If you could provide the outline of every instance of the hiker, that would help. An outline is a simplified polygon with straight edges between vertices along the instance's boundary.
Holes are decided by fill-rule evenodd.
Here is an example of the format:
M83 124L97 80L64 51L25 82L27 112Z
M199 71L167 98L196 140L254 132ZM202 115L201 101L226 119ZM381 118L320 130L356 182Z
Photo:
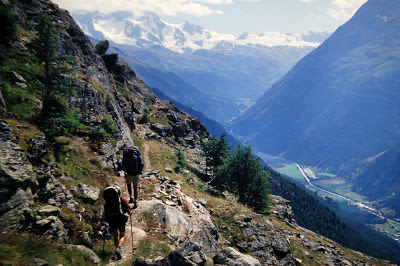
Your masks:
M129 195L131 200L129 202L134 204L133 209L137 208L138 188L140 181L140 175L143 169L143 163L139 148L134 146L125 149L123 153L122 166L125 173L125 177ZM132 198L132 182L133 184L134 192Z
M110 186L104 189L103 194L105 201L104 209L106 221L110 227L110 232L114 235L115 253L119 261L122 258L121 249L125 239L125 226L128 220L128 215L131 216L132 214L127 199L121 196L121 190L119 186Z

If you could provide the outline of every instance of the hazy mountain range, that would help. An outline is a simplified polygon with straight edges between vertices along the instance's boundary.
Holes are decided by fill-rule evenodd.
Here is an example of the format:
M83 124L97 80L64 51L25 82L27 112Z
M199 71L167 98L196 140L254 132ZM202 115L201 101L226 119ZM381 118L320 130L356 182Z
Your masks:
M350 21L339 28L321 45L303 59L279 81L274 84L242 117L234 121L231 128L235 134L261 151L273 155L277 155L338 174L345 177L354 184L353 189L373 199L383 199L384 205L396 210L396 216L400 217L400 125L400 0L370 0L359 9Z
M220 34L189 23L179 24L170 24L162 20L153 13L145 13L117 12L106 15L98 12L86 13L77 12L72 15L87 35L97 40L108 39L112 44L135 60L127 60L142 66L138 68L133 66L138 75L149 85L158 89L170 98L204 113L208 117L224 123L239 115L253 104L272 84L280 78L300 59L320 44L330 34L325 32L311 32L304 34L265 33L261 34L244 33L240 36L225 34ZM190 93L185 95L177 91L177 85ZM159 70L149 72L145 65Z

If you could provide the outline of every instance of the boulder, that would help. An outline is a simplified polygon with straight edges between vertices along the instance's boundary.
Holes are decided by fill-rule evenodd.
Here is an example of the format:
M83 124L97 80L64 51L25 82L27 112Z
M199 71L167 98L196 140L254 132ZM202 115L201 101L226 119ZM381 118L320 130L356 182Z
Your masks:
M105 54L101 56L105 64L108 71L112 71L110 70L114 67L118 60L118 55L117 53L113 53L111 54Z
M66 245L66 249L73 252L77 252L75 251L81 252L87 255L94 264L98 264L100 263L100 259L99 258L96 254L95 252L88 248L82 245Z
M99 198L100 193L100 189L84 184L78 184L77 189L78 194L78 198L82 199L83 201L88 203L90 204L94 204Z
M58 217L54 216L49 216L49 217L37 221L36 223L36 227L37 229L39 234L46 236L50 239L56 241L60 243L67 243L69 239L68 234L62 222Z
M28 265L31 266L48 266L51 265L47 262L39 258L33 258L29 261Z
M34 216L32 208L34 205L32 193L28 188L26 192L24 189L20 189L5 203L1 205L0 228L4 230L24 229L30 226L31 223L34 222Z
M95 45L95 49L98 54L101 55L105 54L109 47L109 41L107 40L103 40L105 41L102 41Z
M169 206L158 200L154 200L150 201L142 201L140 205L140 211L145 212L150 212L155 213L163 227L170 237L179 243L185 243L190 241L195 242L206 252L214 252L219 246L217 241L219 236L215 225L212 223L211 218L207 210L201 205L198 207L193 206L192 212L190 213L190 217L185 213L177 208Z
M61 211L59 207L54 206L50 205L47 205L42 207L38 210L38 214L42 216L57 216Z
M255 258L249 255L247 255L243 254L231 247L229 247L220 251L214 256L213 260L214 264L220 264L230 266L261 266L261 263Z
M279 260L285 257L286 257L287 254L290 253L290 247L288 242L285 237L281 236L277 235L279 236L275 236L272 243L272 247L275 253Z
M206 264L207 260L207 258L205 254L201 251L196 251L191 253L184 257L187 259L192 262L196 265L201 265L201 266Z

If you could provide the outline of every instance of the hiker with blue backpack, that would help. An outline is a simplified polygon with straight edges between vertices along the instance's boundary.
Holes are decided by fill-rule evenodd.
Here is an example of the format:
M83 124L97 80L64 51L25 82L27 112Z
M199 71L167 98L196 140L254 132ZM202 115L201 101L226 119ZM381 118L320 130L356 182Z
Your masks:
M122 167L125 173L125 177L130 198L129 202L134 204L133 209L137 208L138 188L140 181L140 174L142 174L143 168L143 163L139 148L134 146L124 150L123 155L122 163ZM133 194L133 198L132 195L132 182L133 184Z
M110 230L114 237L114 243L116 248L115 253L119 261L122 257L121 248L125 240L125 227L129 217L132 215L127 199L121 196L121 190L119 186L110 186L105 188L103 192L103 196L105 200L104 210L106 221L110 225Z

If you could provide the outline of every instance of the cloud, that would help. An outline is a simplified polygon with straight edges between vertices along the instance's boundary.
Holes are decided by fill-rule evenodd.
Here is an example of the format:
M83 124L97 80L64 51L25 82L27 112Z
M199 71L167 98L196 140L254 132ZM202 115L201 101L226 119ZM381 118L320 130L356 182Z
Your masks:
M313 1L311 0L297 0L298 2L305 3L310 3Z
M363 4L368 0L333 0L330 5L330 6L327 11L328 15L336 20L347 20L351 18L354 14L360 7Z
M199 17L223 13L222 11L211 7L213 5L224 5L233 4L232 0L171 0L167 1L163 0L116 0L112 1L106 0L52 0L62 8L70 10L100 11L104 13L109 13L123 10L127 11L152 12L158 15L165 15L169 16L180 15L187 15Z

